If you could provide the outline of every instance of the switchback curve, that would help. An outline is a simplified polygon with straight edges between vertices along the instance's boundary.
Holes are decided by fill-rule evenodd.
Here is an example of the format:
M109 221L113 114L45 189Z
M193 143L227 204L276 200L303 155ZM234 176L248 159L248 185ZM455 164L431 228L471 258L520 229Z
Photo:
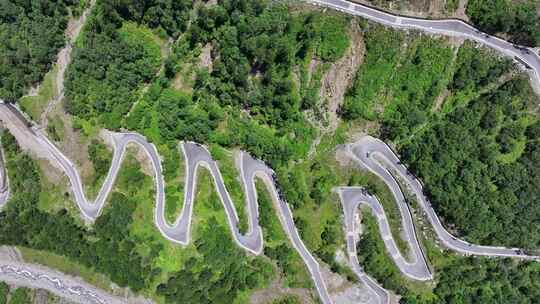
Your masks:
M76 204L85 218L92 222L99 216L112 189L129 144L138 145L147 155L151 163L154 177L154 184L156 192L154 217L156 226L164 237L173 242L186 245L190 242L190 230L194 199L196 191L196 180L199 167L205 167L212 176L219 197L225 209L228 223L232 233L233 239L239 246L255 255L262 253L263 245L262 231L258 222L258 213L257 194L255 188L255 178L260 179L265 185L278 211L278 216L290 241L303 260L310 274L322 303L327 304L332 303L317 260L312 255L305 246L295 226L292 212L288 204L280 196L274 181L274 172L262 162L254 159L246 153L240 153L239 170L241 174L241 182L245 192L249 226L248 232L244 234L239 232L237 211L224 184L218 165L204 146L193 142L180 142L179 147L183 153L185 160L185 172L184 203L180 215L171 226L165 219L165 191L160 157L155 146L147 141L142 135L135 133L118 133L106 131L111 139L114 151L111 166L95 200L91 201L86 198L80 176L75 165L48 138L41 128L35 125L19 133L27 140L35 141L41 149L45 149L48 159L55 163L65 173L69 180ZM20 115L14 115L19 110L6 104L0 103L0 118L24 120ZM0 208L7 202L7 195L9 187L6 187L4 200L0 200ZM6 124L12 128L16 128L14 124Z
M358 262L356 251L356 246L359 237L357 230L355 218L360 204L367 205L375 216L387 251L403 275L414 280L431 280L433 276L427 264L426 258L417 239L411 211L398 180L404 182L407 188L415 197L418 203L434 230L438 238L445 247L463 254L496 257L509 257L527 260L540 260L540 256L528 255L521 249L491 246L476 245L457 238L448 232L440 221L429 201L423 193L422 186L419 180L413 176L401 162L396 154L381 140L368 136L364 136L357 142L346 145L345 149L349 156L364 169L371 172L383 180L390 190L399 208L404 236L412 255L412 261L407 261L400 252L392 235L388 221L382 205L375 196L371 195L363 187L342 187L336 188L344 210L347 245L351 267L358 277L378 295L381 303L389 303L389 294L370 278L366 276Z
M34 127L24 133L25 138L37 141L44 148L52 161L56 162L68 177L75 200L84 217L93 222L98 217L113 186L129 144L138 145L147 155L152 166L156 191L155 202L155 224L163 236L173 242L185 245L190 242L190 228L196 185L197 172L200 166L206 168L212 176L219 197L225 209L229 226L234 240L240 247L254 254L261 254L263 245L262 235L258 220L257 194L255 188L255 178L262 179L278 210L278 215L288 237L308 268L322 303L327 304L332 303L320 270L319 264L303 244L294 223L292 212L289 206L280 196L275 184L273 171L262 162L253 158L246 153L240 153L238 162L242 186L246 194L246 203L248 214L249 230L245 235L239 232L237 211L225 186L218 165L204 146L191 142L180 142L179 147L183 153L185 161L185 180L184 203L180 215L171 226L165 219L165 200L164 183L160 157L155 146L138 133L118 133L106 131L111 139L114 151L109 171L95 201L91 202L85 196L80 176L74 164L51 142L40 128ZM512 257L536 260L540 257L525 255L521 249L474 245L458 239L445 230L429 202L423 194L420 182L409 175L407 169L400 163L398 158L384 142L369 136L365 136L357 142L346 145L346 151L353 160L382 179L390 188L398 205L407 242L412 254L412 261L407 261L401 254L391 233L389 224L383 208L379 201L360 187L341 187L337 188L343 206L348 252L352 269L358 276L378 297L380 303L388 303L389 295L386 291L364 273L358 262L355 248L358 240L354 219L360 204L364 204L371 208L376 218L387 250L402 273L409 278L417 280L431 280L432 276L417 239L411 213L400 187L396 179L396 173L403 180L416 196L421 207L444 245L449 248L465 254ZM15 111L12 107L0 103L0 114ZM5 193L9 193L7 177L2 188ZM6 202L0 200L0 207Z

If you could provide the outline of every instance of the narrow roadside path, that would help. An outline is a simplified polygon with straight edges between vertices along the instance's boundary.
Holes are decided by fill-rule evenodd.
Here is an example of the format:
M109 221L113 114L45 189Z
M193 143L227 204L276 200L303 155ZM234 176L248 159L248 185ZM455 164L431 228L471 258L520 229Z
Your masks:
M86 23L86 21L96 3L96 0L91 0L87 8L86 8L78 19L70 20L66 29L65 34L68 40L65 47L60 50L57 56L56 66L59 68L55 79L57 92L55 92L53 99L49 101L45 109L40 117L40 123L43 128L47 130L48 122L48 115L54 108L64 97L64 84L65 72L71 61L71 55L74 44L82 30L83 27Z

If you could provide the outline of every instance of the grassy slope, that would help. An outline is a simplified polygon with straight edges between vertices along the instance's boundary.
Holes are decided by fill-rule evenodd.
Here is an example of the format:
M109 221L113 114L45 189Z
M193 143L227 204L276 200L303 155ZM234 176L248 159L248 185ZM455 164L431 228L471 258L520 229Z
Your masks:
M165 171L165 177L166 187L165 191L166 195L166 208L165 212L166 218L170 223L174 222L179 215L184 201L185 168L185 162L183 153L179 148L173 147L171 148L164 146L159 147L160 155L163 155L166 163L168 164L172 163L172 169L169 169L170 172ZM165 169L169 166L165 165Z
M27 96L23 97L19 100L19 104L22 110L26 112L34 121L39 121L41 115L45 109L48 103L54 96L57 90L56 83L56 76L58 72L57 66L54 66L52 70L45 74L43 81L40 86L37 96Z
M256 186L259 205L260 221L263 233L265 244L265 254L274 249L280 246L286 246L288 252L283 259L277 260L278 264L283 263L281 268L285 271L285 287L300 287L309 288L313 287L309 273L305 267L304 263L299 255L292 246L285 232L278 215L278 210L275 205L265 187L261 181L257 181Z
M377 62L378 68L371 70L365 69L359 81L364 90L374 90L362 92L362 104L378 99L383 100L383 104L388 104L392 98L396 98L405 106L410 100L397 84L410 83L414 89L408 88L407 92L426 92L430 87L440 91L441 84L435 84L431 82L435 75L447 75L442 68L448 57L441 58L430 58L435 53L420 54L420 56L432 59L431 63L438 61L439 65L428 64L423 68L432 67L432 73L425 73L424 69L415 69L410 63L422 48L434 49L438 47L423 40L413 42L407 51L398 50L399 39L390 43L397 48L386 48L389 57L400 56L402 61L398 64L387 61ZM165 272L180 268L182 261L191 255L195 249L191 246L186 249L179 249L161 238L153 224L152 214L153 213L151 182L145 182L145 187L135 194L141 201L148 201L139 206L134 216L136 220L131 229L134 236L149 240L141 242L139 250L144 253L151 250L152 244L160 244L164 246L155 265ZM307 198L302 206L295 211L295 216L305 221L308 227L302 234L309 248L316 250L325 246L321 237L327 224L338 218L341 214L336 195L330 195L319 201ZM343 142L331 140L322 144L314 160L294 165L294 170L302 173L308 184L314 181L316 174L331 168L337 185L353 184L358 185L378 184L376 178L350 169L344 170L336 164L331 150L336 143ZM171 220L181 207L182 190L171 185L182 184L182 165L180 165L179 174L167 181L167 196L172 192L172 196L181 198L167 201L167 217ZM238 210L243 210L243 191L236 192L239 187L232 169L226 158L221 158L220 163L226 179L229 189L237 189L231 191ZM399 215L391 197L383 185L378 185L379 196L389 215L394 235L398 234ZM206 215L214 215L222 220L223 212L221 208L216 214L215 206L195 203L195 214L202 216L193 227L196 235L196 226L202 224ZM200 177L200 188L198 196L205 202L210 200L213 184L207 175L203 173ZM399 102L390 105L381 116L385 119L394 119ZM136 30L133 25L127 24L124 28L128 39L133 39L129 33ZM380 117L376 111L368 111L366 117ZM311 169L315 163L327 165L320 169ZM177 157L171 151L162 153L167 157ZM157 125L151 124L150 130L156 131ZM337 242L341 245L343 240L340 234ZM447 54L447 48L443 46L442 52ZM149 52L156 52L156 48L150 48ZM338 220L333 226L339 227L340 224ZM163 148L162 144L160 152L171 148ZM429 108L430 104L425 104L424 109ZM425 77L414 78L417 74ZM377 81L377 83L366 83L369 81ZM442 83L449 79L445 77ZM221 157L214 155L217 160ZM377 52L371 49L372 54ZM179 205L173 202L180 201Z
M423 127L429 119L430 111L433 107L437 97L448 84L451 78L454 57L452 48L445 39L439 38L435 39L415 33L409 34L399 31L387 29L377 25L370 24L364 27L368 30L365 37L367 53L363 64L358 71L353 85L346 95L343 109L344 118L355 119L361 118L382 123L381 135L396 141L403 140Z
M111 281L104 275L97 273L93 270L74 262L67 258L50 252L38 250L22 247L18 247L22 255L25 262L34 263L44 265L67 274L80 277L87 282L103 290L112 291L111 286Z
M218 163L226 188L230 195L237 212L239 219L239 228L241 232L246 232L248 229L248 224L246 204L244 192L240 182L240 173L235 164L234 152L232 153L223 148L216 145L210 147L211 155Z

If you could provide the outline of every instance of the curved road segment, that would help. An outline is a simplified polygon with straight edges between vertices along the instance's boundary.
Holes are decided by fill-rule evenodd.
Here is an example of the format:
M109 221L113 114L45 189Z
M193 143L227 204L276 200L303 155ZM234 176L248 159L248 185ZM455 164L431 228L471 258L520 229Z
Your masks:
M249 220L249 230L245 235L239 232L237 211L225 186L218 166L204 146L186 141L179 145L186 161L186 183L183 209L175 222L171 224L166 221L164 215L165 203L164 182L160 158L155 146L137 133L110 133L114 143L114 153L111 167L95 201L91 202L85 196L80 176L75 166L46 136L40 128L34 127L30 134L47 149L52 159L56 161L68 177L77 204L86 219L93 221L98 217L112 188L126 151L128 144L135 144L141 147L149 157L153 168L156 193L155 222L162 235L173 242L185 245L190 242L190 230L198 167L204 167L210 172L227 216L234 240L241 247L254 254L261 254L263 247L262 233L258 221L257 195L254 184L255 177L263 180L277 207L280 220L290 240L303 259L313 279L321 300L325 304L331 303L318 263L304 245L294 224L292 212L288 204L280 197L274 182L274 172L263 163L252 158L247 153L241 153L239 165L243 187L246 193L246 201ZM358 276L378 297L380 303L389 303L389 294L372 279L365 274L359 264L356 253L357 237L355 219L360 204L368 206L376 216L379 228L387 250L402 273L407 277L418 280L431 280L432 276L417 239L411 213L396 178L404 181L415 196L442 243L450 249L469 255L501 256L528 259L538 259L540 257L525 255L522 249L474 245L456 238L445 230L429 202L423 194L420 182L411 176L390 148L382 142L372 137L364 137L358 142L347 146L351 156L362 166L380 177L390 187L400 210L405 240L408 244L411 257L410 261L400 253L393 237L383 208L378 199L359 187L343 187L338 189L345 215L345 225L347 232L347 247L352 268ZM400 29L415 29L437 34L462 37L477 41L517 60L529 70L534 89L540 93L540 57L531 49L515 45L496 37L481 32L461 20L428 20L399 16L343 0L307 0L312 3L332 8ZM63 290L75 295L79 294L96 303L109 303L112 299L105 299L81 287L69 287L69 284L47 274L38 273L11 265L0 265L0 278L5 275L24 277L31 280L46 280L59 292ZM9 184L5 170L0 170L0 208L4 205L9 195ZM0 111L10 111L7 106L2 104Z
M246 201L249 220L249 228L247 234L239 233L237 211L225 186L217 163L213 160L207 149L200 144L189 142L180 142L179 147L183 152L186 166L185 177L186 181L184 195L184 204L180 215L172 225L165 220L165 191L160 157L155 146L147 141L142 135L135 133L109 133L113 143L114 153L109 171L95 201L90 201L86 198L79 173L74 164L51 142L43 131L38 127L33 127L22 134L28 139L38 142L41 148L47 149L49 159L57 163L68 177L75 200L84 217L90 221L94 221L99 215L113 186L129 144L138 145L147 155L150 160L153 170L156 193L155 200L155 224L163 236L173 242L186 245L190 242L190 231L198 168L202 167L206 168L212 176L219 197L224 207L234 240L240 247L254 254L261 254L263 247L262 231L258 221L258 215L257 194L255 188L255 178L262 180L266 186L278 211L279 218L287 234L295 249L299 252L311 275L320 298L324 304L332 304L317 261L306 248L301 239L294 223L292 212L288 204L280 196L274 182L275 173L262 162L254 159L246 153L240 153L239 169L241 173L241 181L246 194ZM6 113L12 113L18 110L5 104L0 104L0 111ZM11 115L3 117L9 117L15 119L22 119L22 115L17 117ZM0 201L0 207L5 204L6 200Z
M357 260L356 247L358 236L356 224L356 217L359 205L364 204L371 209L376 218L386 249L403 275L415 280L429 280L433 278L428 266L426 259L417 239L411 211L403 193L399 181L405 184L406 190L412 193L432 226L437 236L445 247L466 255L475 255L495 257L510 257L531 260L540 260L540 256L526 255L522 249L490 246L475 245L459 239L452 235L444 228L434 210L424 194L419 180L409 173L406 167L402 164L397 156L384 142L370 136L365 136L355 143L346 145L346 150L351 158L357 162L364 169L368 170L382 179L391 191L398 206L400 212L404 238L408 245L412 257L411 262L401 255L391 232L387 217L381 204L376 197L368 193L363 187L343 187L337 188L344 211L347 245L351 266L360 279L370 287L379 297L380 303L389 303L389 294L364 274Z
M514 59L526 67L531 77L531 83L536 92L540 95L540 57L533 49L513 44L497 37L489 35L480 31L474 27L463 21L458 19L449 19L433 20L402 16L396 15L360 4L355 3L345 0L305 0L308 2L317 5L327 7L341 11L345 13L366 18L375 22L399 29L414 29L436 34L466 38L473 40L496 50L505 55Z
M165 191L160 157L154 145L148 142L142 135L135 133L109 133L114 149L111 167L95 201L89 201L85 196L80 176L75 166L47 137L40 128L34 127L23 135L39 143L41 147L46 149L51 160L55 161L68 177L77 204L85 218L93 222L99 215L113 186L129 144L138 145L148 156L153 169L156 192L155 201L155 224L163 236L173 242L185 245L190 242L190 230L198 169L202 167L206 168L212 176L218 194L225 210L234 241L241 247L254 254L261 254L263 247L263 239L258 217L257 193L255 189L255 179L259 178L264 182L277 208L280 220L290 240L303 259L313 279L322 303L327 304L332 303L320 270L319 264L304 245L295 226L291 209L288 204L281 198L274 182L275 173L262 162L254 159L246 153L240 153L238 164L242 185L246 194L246 204L249 220L249 228L247 233L243 234L239 232L237 211L225 186L218 165L204 146L191 142L181 142L179 146L185 158L185 180L184 203L181 213L174 223L168 223L165 218ZM405 239L410 249L411 257L410 261L402 256L391 233L385 211L377 199L359 187L344 187L338 188L345 216L345 225L347 233L347 247L351 266L360 279L377 295L380 303L388 303L389 294L373 280L366 275L358 263L355 246L358 240L355 219L360 203L370 207L377 219L381 234L388 252L404 275L415 280L431 280L432 276L417 239L411 213L396 178L403 180L415 195L443 244L449 248L465 254L515 257L527 259L538 259L538 257L525 255L520 249L499 247L479 246L457 239L445 230L430 204L423 194L420 182L411 176L390 148L380 140L367 136L357 142L346 146L350 156L363 167L380 177L391 189L400 210ZM0 112L7 111L13 112L15 108L0 103ZM8 181L3 171L4 192L8 193ZM6 193L0 206L5 204Z

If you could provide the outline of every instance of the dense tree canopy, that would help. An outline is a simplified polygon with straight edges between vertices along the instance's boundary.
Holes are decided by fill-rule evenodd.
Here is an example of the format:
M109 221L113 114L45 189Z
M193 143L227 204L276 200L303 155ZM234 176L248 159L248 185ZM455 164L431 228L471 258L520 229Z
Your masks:
M350 48L347 17L314 11L292 10L288 4L261 0L224 0L212 5L193 6L192 0L98 1L73 51L73 58L66 75L66 109L78 119L106 128L139 131L169 153L163 162L167 182L177 180L179 154L175 149L178 139L241 148L270 164L276 170L280 191L295 210L295 221L309 248L335 271L341 266L333 259L342 238L338 215L341 211L331 190L341 179L327 158L307 155L318 131L306 114L324 111L325 101L319 94L321 75ZM397 143L406 163L424 180L429 197L447 224L456 224L456 232L477 243L540 247L539 209L536 203L539 198L540 123L530 104L537 104L524 79L503 79L511 69L508 62L497 60L467 42L457 50L440 39L393 31L363 23L366 52L363 64L345 98L341 112L347 120L365 119L380 123L382 136ZM38 208L41 180L36 163L16 147L13 137L3 136L13 196L6 209L0 213L0 243L55 252L105 274L115 283L140 291L156 292L170 303L233 303L241 293L264 285L274 270L265 258L249 258L231 242L229 232L212 216L192 249L196 252L176 271L163 275L156 263L162 244L139 248L141 241L129 231L139 202L129 194L142 186L146 177L135 166L127 167L121 182L128 190L114 192L104 213L99 217L93 229L78 224L65 210L52 214ZM367 270L404 296L405 303L533 303L534 292L539 272L533 264L513 264L507 261L460 259L437 267L441 274L430 301L401 287L398 274L385 259L380 240L366 234L359 247ZM68 2L42 1L0 3L0 53L6 62L0 69L0 96L13 101L44 74L62 43ZM301 277L303 264L290 246L276 237L277 220L267 215L273 212L268 201L260 207L264 234L272 239L264 253L285 276ZM521 8L511 12L513 26L500 28L502 23L491 17L488 1L469 1L469 12L491 31L515 33L514 40L528 44L537 31L528 11ZM106 174L110 158L104 146L93 142L89 154L98 175ZM210 65L201 68L198 60L203 48L209 49ZM192 82L187 90L173 86L179 75ZM37 28L46 28L51 34L36 37ZM30 38L36 41L36 49L27 50ZM193 74L181 75L191 63ZM290 297L279 301L295 303Z
M540 2L533 0L518 1L504 0L469 0L466 12L471 19L471 21L481 29L489 33L494 34L500 33L509 36L510 40L516 43L534 47L540 45L540 18L538 14L540 7Z
M69 15L68 6L79 2L74 0L34 0L30 1L0 1L0 98L10 102L14 102L25 93L30 86L37 84L51 67L55 60L58 49L63 46L65 42L64 33Z
M403 148L403 158L423 180L439 214L443 216L447 222L456 224L461 233L465 235L472 241L484 244L500 244L533 248L540 248L540 232L537 221L540 216L540 209L537 204L540 193L538 186L540 171L535 163L540 157L540 147L535 135L539 118L528 115L529 105L534 104L534 96L529 93L526 79L517 79L509 82L493 92L481 96L465 107L460 107L429 130L417 137Z
M230 233L222 226L217 223L216 219L212 218L203 229L201 238L195 245L205 260L192 258L186 262L182 270L170 277L167 283L159 286L157 290L158 294L164 296L168 303L233 303L238 293L261 286L272 269L269 264L266 264L260 260L255 260L255 264L249 265L238 247L230 238Z
M157 131L164 140L187 139L217 143L226 146L239 146L277 167L293 159L302 158L307 152L315 131L305 117L304 110L312 110L322 105L304 95L294 80L296 68L305 71L304 62L308 62L313 57L330 62L335 61L343 55L349 46L349 39L346 28L348 19L331 15L327 16L318 13L306 12L291 14L287 4L259 1L223 1L216 5L200 7L186 32L172 47L173 53L164 61L164 74L151 85L140 103L132 111L126 121L126 126L154 138ZM170 83L182 67L182 59L194 50L211 44L212 69L198 68L194 74L192 94L179 93L170 88ZM159 125L159 130L152 126Z
M447 253L441 254L438 248L433 248L434 252L428 249L428 259L441 266L435 270L435 281L434 288L419 288L401 277L401 273L390 257L385 252L385 247L378 231L376 220L372 215L368 214L363 216L363 223L366 229L358 245L359 259L367 272L372 275L386 288L396 291L402 296L399 303L406 304L443 304L510 303L529 304L536 303L539 295L540 269L537 262L519 262L509 259L492 259L481 257L464 257Z
M9 286L4 282L0 282L0 304L7 304L7 299L9 292Z

